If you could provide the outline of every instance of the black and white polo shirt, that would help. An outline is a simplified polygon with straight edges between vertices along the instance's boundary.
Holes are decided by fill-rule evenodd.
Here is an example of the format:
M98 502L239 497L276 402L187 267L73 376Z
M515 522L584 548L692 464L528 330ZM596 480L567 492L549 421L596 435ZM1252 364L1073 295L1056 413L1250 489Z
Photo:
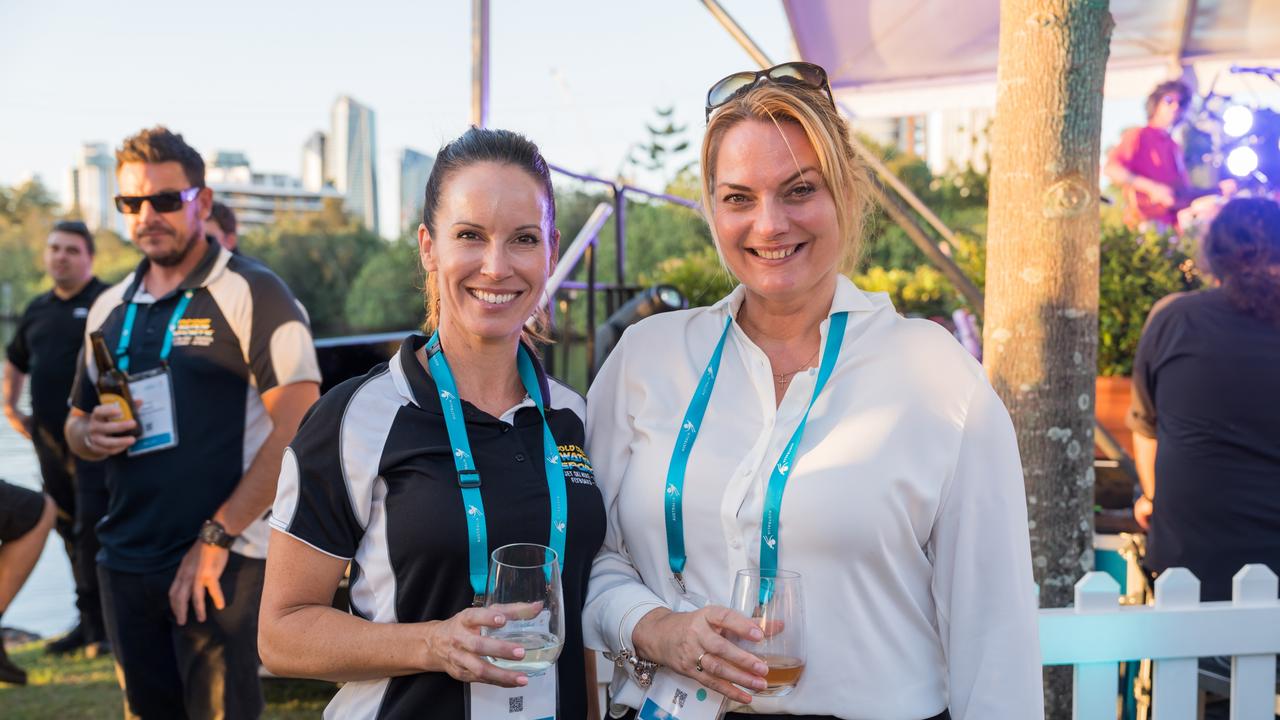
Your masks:
M86 325L85 354L71 395L74 406L87 413L98 404L96 388L97 371L87 333L102 329L109 349L115 352L129 302L139 304L129 347L131 374L158 367L167 325L182 295L189 289L195 291L176 329L169 361L177 418L178 446L132 458L123 453L105 460L109 502L107 516L99 526L102 565L117 571L143 573L164 571L177 565L196 539L201 525L229 497L274 427L259 394L278 386L321 379L307 318L284 282L260 263L239 258L210 240L197 267L174 291L154 299L141 284L150 262L144 260L133 274L103 293L92 306ZM264 558L269 531L264 520L245 529L231 549L247 557Z
M437 387L415 353L427 339L417 334L406 339L393 359L331 389L308 414L284 459L270 525L328 555L352 561L350 591L353 614L376 623L406 623L448 619L472 604L465 513ZM547 421L565 459L569 518L563 573L566 613L566 643L558 664L560 718L586 717L586 694L580 613L593 560L602 542L607 518L584 447L585 400L536 366L543 396L549 398ZM481 476L490 551L513 542L549 543L550 503L542 457L542 421L531 400L527 400L496 419L463 400L464 417L476 466ZM464 685L439 672L345 684L326 710L325 718L465 718Z

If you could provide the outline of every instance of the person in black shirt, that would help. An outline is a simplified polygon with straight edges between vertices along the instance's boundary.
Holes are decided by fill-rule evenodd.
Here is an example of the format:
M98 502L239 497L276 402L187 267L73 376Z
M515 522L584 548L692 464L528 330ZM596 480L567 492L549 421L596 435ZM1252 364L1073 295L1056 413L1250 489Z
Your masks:
M1233 576L1246 563L1265 563L1280 574L1280 329L1280 205L1265 199L1236 199L1224 206L1204 238L1203 255L1221 287L1165 297L1152 308L1135 357L1133 402L1127 421L1134 434L1135 454L1144 495L1135 502L1135 517L1149 532L1145 565L1156 574L1172 567L1187 567L1200 581L1203 601L1230 600Z
M63 435L63 425L68 413L68 398L73 382L89 307L108 286L93 276L94 240L85 223L77 221L58 222L47 239L42 259L55 287L34 299L25 310L9 347L4 369L4 414L15 430L32 441L41 471L45 492L52 498L58 510L57 531L64 541L74 575L79 622L73 630L46 646L49 652L60 654L84 648L90 657L107 648L95 567L98 544L94 527L106 512L105 488L101 464L80 461L71 454ZM31 384L31 416L21 413L17 404L28 376Z
M411 335L390 361L334 388L311 410L285 457L271 519L273 530L263 597L259 644L265 666L276 674L321 678L345 683L324 714L328 718L465 718L467 703L500 687L556 690L547 678L499 668L486 657L522 658L520 646L481 635L481 629L501 627L508 619L498 611L472 606L485 589L471 578L470 561L508 543L552 544L561 532L566 638L555 669L559 718L587 718L595 668L584 650L580 618L590 567L603 539L607 519L584 446L585 400L545 374L527 344L526 320L540 315L542 296L559 247L548 166L531 142L511 132L474 128L441 150L427 184L419 242L421 259L428 272L428 328L439 333L432 339ZM333 593L350 563L351 615L329 607ZM482 503L464 501L467 472L454 457L473 457ZM565 498L567 528L552 523L556 493ZM472 542L472 517L481 517L488 543ZM449 429L447 418L461 416L465 433ZM456 441L466 435L470 454Z
M51 498L42 493L14 485L0 479L0 618L20 590L37 562L45 546L47 535L55 524L56 508ZM27 681L27 673L8 658L2 641L0 641L0 683L24 685Z

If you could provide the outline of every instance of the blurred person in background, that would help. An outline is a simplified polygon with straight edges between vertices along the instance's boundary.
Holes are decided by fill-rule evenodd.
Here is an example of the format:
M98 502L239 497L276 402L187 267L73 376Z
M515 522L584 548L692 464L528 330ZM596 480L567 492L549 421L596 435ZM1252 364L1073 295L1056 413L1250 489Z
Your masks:
M214 239L223 247L233 253L239 254L237 231L237 221L234 211L223 203L215 200L212 204L209 217L205 227L206 234Z
M104 627L96 570L98 544L95 527L106 511L106 492L103 466L74 457L62 433L68 413L68 402L83 341L86 319L91 305L108 286L93 275L94 238L85 224L76 220L56 223L46 242L42 260L54 287L34 299L26 308L6 352L3 389L5 415L12 427L32 442L39 464L45 493L52 498L58 510L57 531L65 544L74 577L78 623L69 633L45 646L49 653L63 654L83 649L90 658L109 648ZM17 404L28 378L30 382L31 415L22 414Z
M1280 205L1269 199L1233 199L1222 208L1202 241L1201 255L1220 286L1167 296L1154 304L1140 340L1134 363L1132 405L1126 422L1131 427L1142 493L1135 503L1134 516L1148 532L1145 566L1154 576L1171 567L1187 567L1200 581L1201 601L1231 600L1233 577L1246 563L1263 563L1280 575ZM1230 658L1205 658L1201 665L1230 676ZM1225 700L1208 708L1205 718L1227 717Z
M0 619L30 574L40 556L49 532L55 524L57 509L52 499L46 495L13 485L0 479ZM0 637L0 683L23 685L27 682L27 673L11 661L6 654L2 637Z

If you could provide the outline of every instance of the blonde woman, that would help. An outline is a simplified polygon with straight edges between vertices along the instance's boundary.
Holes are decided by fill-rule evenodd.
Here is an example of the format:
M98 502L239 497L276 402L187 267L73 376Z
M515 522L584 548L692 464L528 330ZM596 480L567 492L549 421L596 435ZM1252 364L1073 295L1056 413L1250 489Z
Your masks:
M841 273L857 258L868 195L866 172L856 159L820 66L790 62L764 71L732 74L710 88L702 153L704 207L724 263L741 284L714 306L658 315L629 329L597 377L589 395L588 443L609 515L609 533L594 566L584 618L588 645L609 651L628 672L613 688L615 702L638 708L651 673L674 673L727 696L731 705L757 715L892 720L1024 720L1043 716L1036 614L1022 473L1012 424L979 365L939 325L900 317L884 295L861 292ZM726 607L736 570L773 567L799 572L804 586L807 666L794 692L781 697L752 696L765 688L766 663L729 640L760 632L752 621Z

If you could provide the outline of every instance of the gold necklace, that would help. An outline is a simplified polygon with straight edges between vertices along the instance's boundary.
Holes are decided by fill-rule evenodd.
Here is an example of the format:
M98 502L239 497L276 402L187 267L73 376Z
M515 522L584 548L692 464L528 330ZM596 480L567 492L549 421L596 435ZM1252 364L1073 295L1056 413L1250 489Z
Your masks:
M788 373L772 373L776 383L780 385L786 384L792 376L809 366L817 358L821 348L810 357L810 358L794 370Z

